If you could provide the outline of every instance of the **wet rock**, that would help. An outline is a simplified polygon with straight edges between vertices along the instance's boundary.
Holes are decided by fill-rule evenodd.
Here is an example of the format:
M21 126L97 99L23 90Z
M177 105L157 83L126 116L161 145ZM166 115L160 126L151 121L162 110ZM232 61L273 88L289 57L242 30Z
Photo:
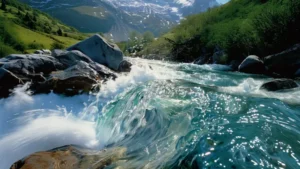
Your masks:
M31 89L33 90L35 94L40 93L48 93L52 91L59 94L63 94L67 96L71 96L84 93L88 93L91 91L96 91L100 89L95 85L99 84L102 79L102 78L88 63L81 61L75 65L63 71L59 71L53 72L50 75L50 76L45 82L33 85L32 85Z
M65 52L66 52L66 50L56 49L54 49L53 51L52 49L51 56L56 57L60 55Z
M239 66L238 70L241 72L255 74L264 74L266 70L264 64L264 63L259 57L254 55L251 55L247 57Z
M300 68L300 44L297 44L292 47L280 53L272 55L265 57L264 61L265 65L268 69L268 71L272 72L281 76L282 77L294 77L295 72Z
M218 47L216 47L213 55L212 56L212 60L214 64L225 64L227 61L227 55L224 50L223 50Z
M110 165L119 160L124 156L126 152L126 148L119 147L107 149L99 151L95 151L78 147L72 146L66 146L47 151L35 153L23 159L18 161L11 166L10 169L88 169L102 169Z
M123 54L117 45L109 43L103 38L99 35L97 34L93 36L76 44L72 46L67 49L69 51L74 50L78 50L82 52L84 54L88 56L94 61L100 64L106 65L107 66L112 69L117 71L119 68L120 63L123 61Z
M33 53L36 54L43 54L43 51L39 50L37 50Z
M81 61L83 61L87 63L92 63L93 61L87 56L81 52L76 50L71 50L73 51L59 51L61 52L56 51L56 53L54 55L55 58L66 67L69 67L74 65Z
M300 69L299 69L295 72L294 77L299 78L300 76Z
M131 70L131 68L132 64L128 61L125 60L121 62L118 70L120 72L130 72Z
M240 63L240 61L234 60L232 60L229 65L230 66L232 70L238 70Z
M114 79L117 77L117 73L104 65L110 65L117 71L130 71L131 65L128 61L123 60L123 55L121 51L117 50L117 46L108 43L98 35L96 35L71 47L81 49L79 50L71 50L67 51L61 50L53 50L52 55L32 54L25 55L13 54L0 59L0 83L0 92L1 90L0 98L8 97L12 89L20 84L24 84L31 81L31 85L30 89L34 91L33 94L42 93L48 93L52 91L56 93L72 96L76 94L85 93L99 90L99 83L104 82L109 79ZM42 50L41 52L50 54L50 51L46 50ZM85 53L90 54L88 57Z
M52 52L50 50L46 49L42 49L44 55L52 55Z
M11 90L16 86L20 84L24 84L23 80L16 75L9 71L4 68L0 68L0 98L7 97L9 96Z
M195 64L202 65L207 63L209 59L210 56L208 55L204 55L206 54L202 55L196 59L193 63Z
M261 89L269 91L277 91L281 90L297 88L298 86L298 84L294 81L290 79L277 79L279 80L274 80L263 84L260 88Z
M36 54L47 55L51 55L51 51L47 49L43 49L41 50L37 50L33 53Z
M26 55L13 54L1 59L0 60L1 65L2 63L2 68L3 68L10 71L15 74L25 75L30 74L34 74L41 73L48 74L53 71L66 69L66 67L56 59L50 56L44 55L38 55L34 54Z
M25 84L26 82L30 82L34 83L38 82L42 82L46 80L44 76L54 71L61 70L66 68L54 58L49 56L43 55L10 55L6 57L1 59L0 60L0 89L1 95L0 93L0 98L8 97L12 89L19 85Z

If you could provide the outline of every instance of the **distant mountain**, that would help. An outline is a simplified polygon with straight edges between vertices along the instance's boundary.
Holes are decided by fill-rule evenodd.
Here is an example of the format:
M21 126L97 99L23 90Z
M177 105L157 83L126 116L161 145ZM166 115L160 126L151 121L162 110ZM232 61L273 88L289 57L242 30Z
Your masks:
M148 30L152 32L156 35L158 35L168 30L179 22L179 20L188 15L205 11L208 8L219 5L218 0L75 0L22 0L33 7L35 7L47 12L65 23L74 27L83 32L100 32L105 33L105 35L116 41L127 40L129 32L133 31L144 32Z

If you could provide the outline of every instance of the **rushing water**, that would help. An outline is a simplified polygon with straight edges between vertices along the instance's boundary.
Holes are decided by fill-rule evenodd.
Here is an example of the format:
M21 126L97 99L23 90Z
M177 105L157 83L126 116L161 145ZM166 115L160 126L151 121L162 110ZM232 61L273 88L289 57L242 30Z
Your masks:
M110 147L121 146L127 148L127 155L121 160L116 162L112 167L119 166L123 168L205 168L210 169L229 168L233 169L264 168L300 168L300 90L293 90L282 92L268 92L259 90L260 85L271 79L261 76L256 76L227 71L229 67L217 65L207 65L201 66L189 64L176 64L138 59L130 59L134 64L131 73L122 75L114 81L110 80L105 84L97 95L83 95L71 97L64 97L53 94L32 96L25 92L26 86L15 89L14 95L9 98L0 100L0 169L8 168L14 162L29 154L69 144L73 144L95 149L100 149L106 146Z

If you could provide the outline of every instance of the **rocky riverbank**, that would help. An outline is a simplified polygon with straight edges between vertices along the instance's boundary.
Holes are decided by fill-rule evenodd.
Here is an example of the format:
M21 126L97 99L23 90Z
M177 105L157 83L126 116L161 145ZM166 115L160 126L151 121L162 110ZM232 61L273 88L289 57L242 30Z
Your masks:
M251 55L247 57L242 61L233 60L229 62L229 66L231 67L233 71L237 71L245 73L254 74L259 74L268 76L276 78L276 79L272 81L261 86L261 89L263 89L271 91L275 91L287 89L292 89L298 87L297 81L300 77L300 44L297 44L292 47L280 53L279 53L264 57L260 57L255 55ZM213 64L211 63L220 64L225 64L222 62L222 58L226 58L226 53L218 48L214 54L210 56L208 55L204 55L195 60L193 64Z
M13 89L17 86L27 83L31 84L29 89L35 94L40 93L48 93L52 91L55 93L62 94L69 96L83 93L87 93L91 91L99 90L99 85L103 82L110 78L115 79L120 72L126 72L130 71L131 64L123 58L123 54L116 44L109 43L99 35L95 35L70 47L66 50L55 50L50 53L38 54L29 54L25 55L13 54L0 59L0 98L8 97Z
M257 56L248 56L240 65L239 64L238 71L248 73L259 74L263 74L274 77L281 78L299 78L300 76L300 44L297 44L292 47L280 53L264 57L261 59Z

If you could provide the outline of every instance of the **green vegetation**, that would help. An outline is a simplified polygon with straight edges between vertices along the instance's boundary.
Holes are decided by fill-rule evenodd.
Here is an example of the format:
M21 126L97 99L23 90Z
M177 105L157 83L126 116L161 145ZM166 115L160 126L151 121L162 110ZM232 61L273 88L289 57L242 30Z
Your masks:
M64 23L71 26L76 27L79 31L87 33L102 32L108 32L112 27L115 23L115 20L110 12L105 12L108 11L101 7L83 6L77 6L79 7L69 8L56 8L47 10L47 13L49 13L56 18L58 18Z
M94 17L96 17L102 19L108 18L110 14L106 14L108 13L105 8L101 7L84 6L81 6L72 8L74 10L82 14L87 15Z
M134 55L138 52L142 51L144 48L144 47L148 45L154 41L154 37L153 33L152 33L148 31L143 34L141 34L135 31L134 31L130 33L128 41L124 42L122 42L118 43L118 45L123 52L127 55Z
M164 55L171 54L174 60L190 62L194 60L198 57L205 54L212 54L217 46L225 50L228 55L226 63L232 60L241 60L250 54L255 54L262 57L279 52L295 44L300 42L300 0L232 0L223 6L210 9L204 13L190 16L181 22L181 24L146 47L140 54L160 54Z
M64 49L65 47L62 43L58 42L55 41L55 43L54 41L51 45L51 49L50 47L51 50L56 49Z
M72 45L88 36L79 32L75 29L71 27L65 25L60 22L59 21L40 11L32 8L16 0L10 0L6 2L5 8L0 8L0 57L3 57L9 54L14 53L28 53L32 52L37 49L41 49L45 48L49 49L55 45L52 44L60 44L60 48L64 48L68 46ZM0 4L3 6L3 3Z

